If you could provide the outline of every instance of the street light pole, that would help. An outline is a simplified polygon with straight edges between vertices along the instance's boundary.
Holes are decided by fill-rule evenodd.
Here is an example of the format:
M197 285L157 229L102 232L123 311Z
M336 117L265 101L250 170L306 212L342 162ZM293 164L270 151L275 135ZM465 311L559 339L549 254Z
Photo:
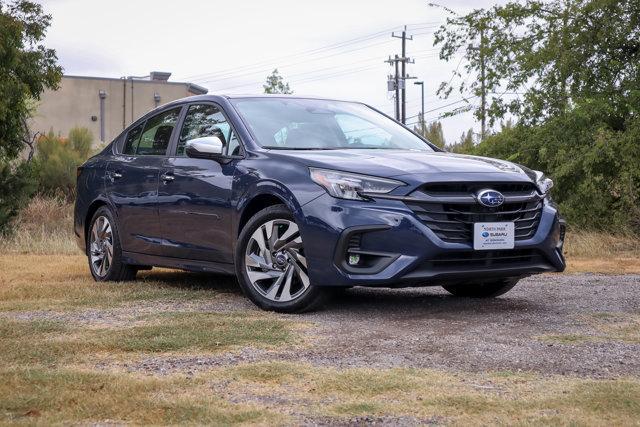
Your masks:
M417 81L413 84L421 86L421 108L420 117L422 132L423 136L426 132L426 129L424 111L425 111L424 98L424 82L422 81Z

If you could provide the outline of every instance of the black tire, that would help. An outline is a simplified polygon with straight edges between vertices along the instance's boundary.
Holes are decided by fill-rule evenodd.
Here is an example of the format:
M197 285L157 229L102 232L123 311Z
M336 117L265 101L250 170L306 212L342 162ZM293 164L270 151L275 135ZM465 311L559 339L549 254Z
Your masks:
M505 279L488 282L478 283L473 283L450 285L443 286L443 288L453 295L458 297L481 298L490 298L499 296L504 294L513 288L518 283L519 279L517 278L508 278L510 279Z
M89 224L86 241L86 253L88 258L89 268L92 275L95 280L100 282L117 281L117 282L134 280L138 269L134 266L126 264L122 261L122 252L120 240L118 224L110 209L106 206L101 206L94 214ZM102 239L105 241L110 241L112 249L112 258L104 272L97 271L95 264L92 260L92 233L95 223L102 218L106 218L111 228L110 238Z
M246 296L259 307L265 310L287 313L298 313L312 310L322 305L327 299L329 293L323 288L315 286L310 281L306 288L302 284L301 278L293 273L294 280L298 279L300 286L299 294L294 299L281 301L277 300L279 291L270 299L265 296L265 290L259 291L260 285L253 283L250 278L246 260L248 251L255 242L253 237L259 228L273 220L278 220L295 224L295 219L289 210L283 205L274 205L261 210L250 219L241 231L235 251L235 265L237 277L241 288ZM266 279L266 287L273 289L277 280L274 278ZM295 264L295 260L291 258L288 264ZM259 268L250 273L260 273ZM300 247L303 252L302 242L300 236ZM274 275L279 273L273 269ZM250 266L251 270L257 267ZM282 268L287 268L287 264ZM298 267L303 266L298 263Z

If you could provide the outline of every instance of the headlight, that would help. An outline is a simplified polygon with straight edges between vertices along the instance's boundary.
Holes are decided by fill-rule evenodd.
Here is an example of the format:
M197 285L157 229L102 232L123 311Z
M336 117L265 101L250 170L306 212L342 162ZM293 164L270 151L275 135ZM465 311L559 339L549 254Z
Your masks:
M310 168L311 179L324 188L331 196L339 198L354 200L368 200L361 193L383 194L388 193L396 188L406 184L399 181L389 179L324 169Z
M549 178L546 177L543 172L538 171L534 171L536 178L536 184L540 192L544 195L546 195L553 186L554 185L553 181Z

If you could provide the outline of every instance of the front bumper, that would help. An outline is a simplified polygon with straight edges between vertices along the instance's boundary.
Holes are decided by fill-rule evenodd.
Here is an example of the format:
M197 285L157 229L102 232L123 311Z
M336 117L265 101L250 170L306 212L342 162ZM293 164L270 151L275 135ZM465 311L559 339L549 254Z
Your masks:
M565 262L562 252L562 242L564 238L564 222L553 204L545 199L537 231L531 238L515 241L515 249L506 251L474 251L470 243L451 243L441 240L427 225L423 224L411 209L402 201L377 199L371 202L362 202L337 199L326 194L302 206L296 214L305 245L305 252L308 262L310 279L316 286L368 286L395 287L441 285L475 280L479 282L502 277L522 277L538 273L564 270ZM362 258L370 260L361 268L351 268L346 260L349 248L356 245L361 250Z

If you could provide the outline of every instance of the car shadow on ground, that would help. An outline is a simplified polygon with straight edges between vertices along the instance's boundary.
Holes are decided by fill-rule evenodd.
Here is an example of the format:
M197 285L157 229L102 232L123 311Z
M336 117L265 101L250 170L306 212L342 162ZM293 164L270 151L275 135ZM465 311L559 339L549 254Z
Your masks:
M446 317L450 315L459 319L466 314L476 316L480 314L492 315L499 314L503 316L512 313L519 314L534 311L539 312L548 310L548 308L533 301L508 294L495 298L465 298L455 297L445 292L438 287L422 287L416 288L389 289L385 288L352 288L339 293L331 299L324 309L336 313L342 313L359 314L363 316L390 313L410 317L422 314L439 315L438 317Z
M449 315L460 317L466 314L477 316L479 314L500 314L547 311L549 307L518 296L515 292L496 298L477 299L453 297L439 287L397 288L367 288L358 287L344 290L337 290L323 307L308 314L313 317L314 313L334 314L371 315L399 314L409 316L414 316L422 314L438 315L443 318ZM235 277L231 276L157 269L147 272L140 272L138 280L160 282L165 286L180 289L189 289L219 292L245 298ZM246 303L245 299L238 302Z

